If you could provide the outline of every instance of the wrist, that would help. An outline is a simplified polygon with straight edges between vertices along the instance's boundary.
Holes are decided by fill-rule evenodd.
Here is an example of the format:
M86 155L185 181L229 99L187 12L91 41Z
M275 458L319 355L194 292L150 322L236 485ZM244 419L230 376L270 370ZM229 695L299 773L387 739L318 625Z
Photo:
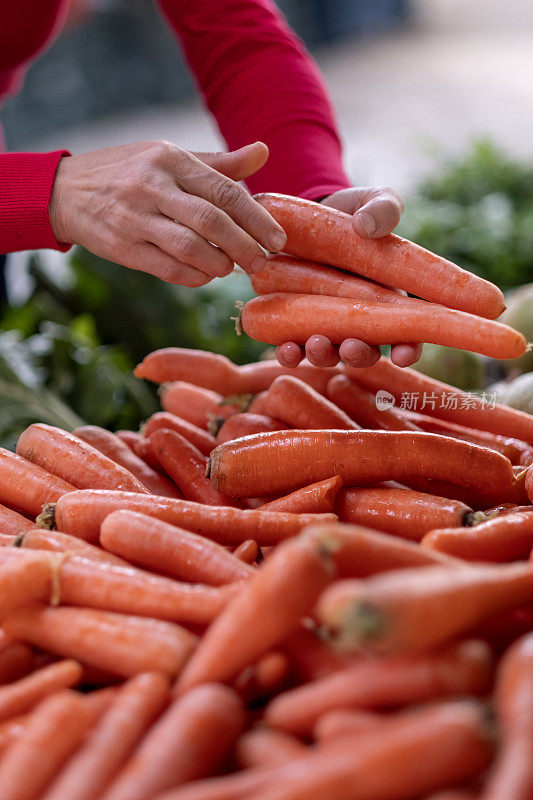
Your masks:
M57 167L51 193L48 209L49 220L54 236L58 242L72 244L73 242L69 230L68 220L69 216L68 211L69 207L68 190L68 177L70 170L70 166L72 159L70 156L65 155L60 160Z

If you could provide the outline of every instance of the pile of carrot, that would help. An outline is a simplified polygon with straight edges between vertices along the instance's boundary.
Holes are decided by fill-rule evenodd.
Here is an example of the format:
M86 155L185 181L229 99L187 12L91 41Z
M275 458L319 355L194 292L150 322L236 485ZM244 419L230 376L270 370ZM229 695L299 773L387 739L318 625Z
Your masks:
M214 353L171 348L150 353L136 369L137 376L159 383L162 407L136 433L83 426L72 432L34 423L21 434L15 452L0 450L0 793L2 800L442 800L518 800L533 796L533 416L504 407L476 402L456 389L384 360L366 369L318 368L306 363L289 370L270 360L240 367ZM432 397L432 407L419 414L402 409L401 398L416 391ZM375 393L385 389L397 402L379 411Z

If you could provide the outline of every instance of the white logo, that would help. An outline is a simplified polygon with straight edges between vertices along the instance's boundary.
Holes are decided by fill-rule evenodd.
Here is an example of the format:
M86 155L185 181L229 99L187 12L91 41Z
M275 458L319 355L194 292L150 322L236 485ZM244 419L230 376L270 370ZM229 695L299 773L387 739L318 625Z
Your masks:
M375 398L376 408L380 411L384 411L394 406L395 404L395 399L393 395L388 392L384 390L379 390L376 394Z

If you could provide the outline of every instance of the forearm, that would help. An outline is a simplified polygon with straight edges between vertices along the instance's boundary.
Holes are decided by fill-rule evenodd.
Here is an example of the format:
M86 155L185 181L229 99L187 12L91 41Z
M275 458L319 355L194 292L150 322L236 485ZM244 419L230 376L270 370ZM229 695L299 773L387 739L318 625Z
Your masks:
M263 140L270 148L270 157L265 167L248 180L251 191L278 191L311 198L326 195L350 185L342 167L341 147L328 94L317 67L270 0L159 0L159 4L182 43L185 54L209 108L215 117L229 150L255 140Z

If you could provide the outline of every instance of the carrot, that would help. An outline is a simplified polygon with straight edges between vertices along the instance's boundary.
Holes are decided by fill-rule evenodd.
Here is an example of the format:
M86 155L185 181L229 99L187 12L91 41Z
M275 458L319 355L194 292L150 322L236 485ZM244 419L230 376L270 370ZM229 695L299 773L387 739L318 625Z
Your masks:
M331 648L329 643L325 642L316 629L308 629L302 625L287 638L283 645L283 649L290 661L292 673L299 682L313 681L331 674L352 664L361 657L352 653L348 654L341 653Z
M19 535L12 543L16 547L34 550L45 550L56 553L70 553L75 552L85 558L117 564L127 565L125 561L117 556L98 547L92 545L80 538L56 531L46 530L35 526L25 533Z
M262 510L279 511L287 511L303 513L328 513L334 510L335 501L342 484L341 476L335 476L306 486L287 495L268 502L261 506Z
M259 555L259 548L257 542L252 538L241 543L233 552L234 557L246 564L253 564L257 559Z
M290 670L289 660L283 652L273 651L261 657L255 666L255 672L254 679L257 687L260 694L272 694L278 691L287 678Z
M271 545L293 536L309 523L336 521L335 515L292 514L287 512L265 512L259 510L244 510L228 507L211 507L189 501L123 492L94 491L72 492L73 500L68 503L63 502L55 505L55 521L58 529L93 542L97 541L103 519L115 510L127 509L146 514L228 545L236 545L250 538L255 539L259 545Z
M496 708L503 739L494 769L481 796L485 800L525 800L533 794L533 732L532 728L533 710L533 634L528 634L514 643L504 655L498 670L495 695L496 699Z
M499 435L508 436L533 444L533 416L496 403L492 404L490 397L476 398L468 393L424 375L414 369L397 367L388 358L382 358L371 367L361 368L346 367L346 374L357 383L374 392L385 390L392 395L400 405L427 413L433 416L469 427L492 432Z
M37 670L30 674L8 685L0 686L0 722L32 710L41 700L61 690L73 687L81 681L83 673L82 668L78 662L73 660L65 660L56 662Z
M142 430L144 437L148 437L156 430L160 428L164 428L172 430L181 435L189 441L205 455L208 455L215 446L215 439L211 434L199 427L175 415L168 412L157 412L150 417L142 426Z
M128 430L118 430L114 433L135 453L134 447L135 443L141 439L142 439L142 435L140 433Z
M143 485L127 470L75 436L59 428L41 423L36 423L29 426L20 436L17 443L17 454L44 469L70 483L77 488L104 488L128 491L147 492Z
M215 446L221 443L234 440L255 433L280 430L287 428L287 424L279 420L274 419L267 415L245 412L232 415L223 421L217 433Z
M165 705L169 696L168 680L161 672L141 673L122 686L110 708L98 723L81 749L67 763L45 795L45 800L92 800L104 792L131 755L143 735Z
M371 652L385 654L417 652L440 645L464 633L493 614L533 601L533 568L530 564L488 565L471 565L468 569L454 569L439 566L395 571L370 577L364 581L350 580L337 582L322 595L318 607L318 614L321 621L336 631L347 646L359 645Z
M478 641L465 641L448 649L437 652L378 659L362 659L350 666L324 677L283 693L274 698L266 708L265 719L268 724L277 729L296 735L310 735L320 717L329 711L341 709L388 709L414 703L422 703L449 696L486 693L490 686L492 667L490 651L487 645Z
M424 477L420 475L410 477L404 481L410 489L427 494L431 494L451 500L457 500L464 503L476 511L482 510L503 500L514 503L521 502L524 492L524 478L516 478L513 471L513 482L505 486L495 483L489 482L483 487L466 487L448 481Z
M0 505L0 529L3 535L16 535L32 528L34 524L33 521L18 513L4 506Z
M425 798L425 800L476 800L477 796L468 791L459 789L452 789L448 790L445 790L441 792L440 791Z
M413 337L420 341L471 351L493 358L502 359L519 357L526 352L527 342L521 333L501 323L439 305L413 300L410 307L366 301L362 302L345 298L280 292L256 297L246 303L241 313L241 322L244 332L253 339L275 345L288 341L294 341L302 345L317 331L328 337L332 343L338 344L350 337L361 339L372 345L399 344Z
M533 547L533 507L530 512L511 514L494 518L468 529L438 528L427 533L422 542L423 546L461 558L474 561L503 562L527 558Z
M311 611L320 593L330 581L333 568L332 561L325 546L306 537L299 537L281 544L249 580L210 627L201 641L197 650L186 667L178 683L179 690L183 692L198 684L212 680L223 682L229 680L262 655L283 641L290 633L298 628L301 618Z
M105 518L102 524L100 538L102 546L113 553L123 556L128 561L142 566L156 572L160 572L186 581L204 583L214 586L220 586L249 578L255 572L222 546L203 537L148 516L132 511L120 510L114 512Z
M236 751L237 762L241 768L266 767L276 767L290 762L306 754L309 748L294 737L280 731L273 730L266 727L257 727L248 731L241 736L237 744Z
M382 488L356 488L341 490L337 498L335 510L342 522L354 523L397 535L419 542L425 534L437 527L458 528L471 525L474 519L474 512L464 503L406 489Z
M94 721L94 714L80 696L67 690L59 692L43 701L34 711L28 721L23 735L12 744L0 762L0 781L3 797L7 800L34 800L42 795L44 790L72 754L76 752Z
M230 688L214 684L208 684L196 688L183 697L176 700L148 732L133 756L102 798L102 800L144 800L148 797L155 797L158 793L183 783L210 775L223 765L243 727L245 719L244 710L238 696Z
M87 664L127 677L148 671L160 671L171 676L177 676L196 644L196 637L174 623L95 609L62 607L52 608L36 605L22 607L5 618L3 628L9 635L57 654L78 659Z
M150 443L159 462L187 499L213 506L236 505L235 501L216 491L205 476L208 459L187 439L174 431L161 428L152 432L149 438Z
M500 493L510 488L514 481L511 464L504 456L491 450L435 434L413 432L320 430L316 431L295 430L260 434L217 446L211 455L209 475L215 489L230 496L245 497L280 494L338 474L346 486L377 482L390 479L404 481L412 477L437 478L464 486L482 490L487 484L499 487Z
M278 419L292 427L303 429L335 429L354 430L359 427L342 411L333 403L321 395L305 383L291 376L282 376L275 379L262 401L268 416Z
M375 396L355 384L346 375L337 375L330 379L327 388L327 394L330 400L334 403L361 426L369 428L374 428L393 431L410 430L414 431L421 430L417 425L405 418L393 407L378 409Z
M267 263L260 272L250 276L250 281L256 294L261 295L281 292L288 293L323 295L337 297L351 298L355 300L388 303L408 307L413 301L402 293L352 274L310 261L283 254L267 256Z
M14 741L22 736L25 730L27 722L27 715L12 718L0 724L0 757Z
M3 548L0 554L0 621L6 615L23 604L38 600L47 602L53 592L53 578L57 563L57 557L51 554L42 552L24 553L25 559L15 557L22 554L14 548Z
M34 662L34 657L30 648L20 642L12 641L3 634L0 639L0 684L7 684L22 677L28 673L32 667Z
M0 502L11 508L29 516L34 517L41 512L43 504L53 502L65 493L73 491L75 487L58 477L49 473L35 464L4 448L0 448Z
M282 226L288 237L285 250L292 255L347 269L391 287L399 288L430 301L490 318L497 318L505 308L503 294L496 286L407 240L392 234L376 239L362 239L355 234L350 215L308 200L273 194L263 194L255 197Z
M164 410L182 418L196 426L206 430L211 417L216 415L225 417L242 410L236 404L230 403L226 404L222 395L211 390L183 381L177 381L163 385L160 388L161 404Z
M276 378L283 375L288 375L297 378L310 386L321 394L325 394L327 383L331 377L341 371L343 367L318 367L310 363L305 359L295 368L282 367L277 361L272 359L248 364L239 368L239 374L238 393L256 394L268 389Z
M327 712L319 718L314 728L313 733L314 738L320 742L325 742L337 739L341 737L350 736L354 734L364 734L370 731L375 730L381 725L389 719L383 715L372 711L357 710L351 710L340 709Z
M525 479L525 490L529 500L533 505L533 466L530 466L527 472Z
M116 435L100 427L88 425L73 430L74 435L108 457L113 461L126 469L139 480L142 485L151 493L164 496L175 497L181 496L172 483L159 473L151 468L138 456Z
M140 458L151 468L155 471L164 474L164 470L155 453L150 440L144 437L141 437L134 445L134 453ZM178 492L179 491L176 486L174 491Z

